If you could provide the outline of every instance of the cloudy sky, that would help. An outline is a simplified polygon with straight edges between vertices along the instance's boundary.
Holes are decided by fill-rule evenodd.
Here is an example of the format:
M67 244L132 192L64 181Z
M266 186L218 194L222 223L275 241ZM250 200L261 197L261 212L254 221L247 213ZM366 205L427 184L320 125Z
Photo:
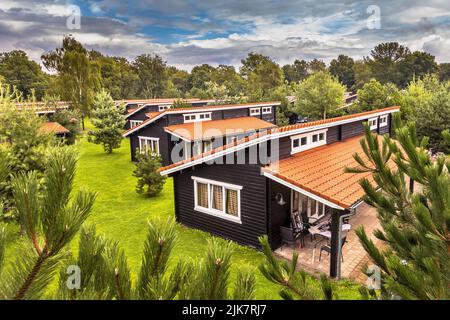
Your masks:
M112 55L120 55L131 59L142 53L156 53L161 55L171 64L187 69L201 63L239 65L239 61L251 51L262 53L270 56L280 64L290 63L297 58L309 59L318 58L328 62L337 55L342 53L358 58L367 55L378 42L395 41L405 44L413 50L424 50L434 54L439 62L450 62L450 0L399 0L366 1L298 0L285 1L279 0L146 0L42 0L38 1L24 0L0 0L0 51L19 49L25 50L34 59L38 61L41 54L60 45L64 34L72 34L87 47ZM78 9L82 13L79 20L76 14Z

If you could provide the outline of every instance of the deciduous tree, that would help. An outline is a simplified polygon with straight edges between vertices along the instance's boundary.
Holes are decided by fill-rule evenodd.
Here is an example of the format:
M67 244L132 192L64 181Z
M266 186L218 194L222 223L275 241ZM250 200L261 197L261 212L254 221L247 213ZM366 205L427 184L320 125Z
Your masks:
M294 110L297 114L310 117L312 119L325 119L337 112L337 108L343 105L345 89L345 87L341 84L327 72L320 71L310 76L305 80L300 83L296 90L297 101L296 99Z
M136 58L133 63L133 66L139 78L139 84L138 95L147 98L154 98L161 97L164 92L166 82L168 78L166 70L166 63L161 57L157 55L144 54L137 57Z
M9 86L14 86L21 92L24 99L28 99L32 97L32 93L33 91L36 99L41 100L49 86L49 80L50 76L44 73L38 63L29 59L26 53L21 50L14 50L9 52L0 53L0 74Z
M333 59L330 63L329 72L334 76L343 84L347 87L347 90L350 90L354 86L355 82L355 78L354 61L351 57L344 55L339 55L337 59Z
M100 88L101 77L99 64L92 59L86 49L73 37L69 35L64 37L62 47L56 49L46 54L42 55L42 60L45 67L50 70L56 72L58 76L56 83L58 87L59 96L63 99L71 102L71 105L83 115L82 122L84 131L84 117L89 115L95 92Z

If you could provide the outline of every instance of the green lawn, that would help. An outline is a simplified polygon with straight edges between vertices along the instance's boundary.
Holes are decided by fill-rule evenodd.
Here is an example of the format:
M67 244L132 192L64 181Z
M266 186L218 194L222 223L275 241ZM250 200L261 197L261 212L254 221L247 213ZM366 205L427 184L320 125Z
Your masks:
M101 146L89 143L84 139L77 143L80 154L76 182L76 188L84 188L98 193L98 197L87 223L95 225L98 232L118 241L127 254L129 264L135 276L140 264L142 251L147 229L147 220L155 218L166 219L174 216L174 209L172 180L168 179L163 191L160 195L154 198L145 198L135 192L136 179L132 175L134 166L130 159L129 139L123 140L122 147L111 154L105 154ZM234 244L233 264L231 277L233 281L237 269L248 268L253 271L257 278L257 299L278 299L279 288L265 279L256 267L263 261L263 255L259 252L249 248ZM174 248L172 259L198 259L203 257L206 249L206 240L211 236L204 232L179 225L177 242ZM340 281L338 288L338 295L344 299L354 299L358 297L357 286L346 281ZM17 236L13 236L7 253L10 257L19 254L16 244L19 240ZM75 252L78 241L74 241L72 246Z

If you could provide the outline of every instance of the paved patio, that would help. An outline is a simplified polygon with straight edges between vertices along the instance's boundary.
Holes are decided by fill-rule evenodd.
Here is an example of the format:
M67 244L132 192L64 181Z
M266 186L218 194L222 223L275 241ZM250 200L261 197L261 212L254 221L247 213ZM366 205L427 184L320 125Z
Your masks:
M369 262L369 258L354 231L357 226L363 225L368 235L374 240L377 245L381 242L373 236L373 231L380 227L376 215L376 210L364 203L356 208L356 214L348 220L352 227L347 236L347 242L343 248L343 255L344 261L341 265L341 278L345 278L365 284L366 277L361 271L362 267ZM319 261L320 247L328 242L324 239L322 240L318 237L312 241L309 235L305 237L305 246L301 249L299 241L295 246L290 246L284 245L276 250L275 254L280 257L290 260L295 249L299 253L298 266L313 274L324 273L329 274L329 265L330 259L327 252L322 252L321 262Z

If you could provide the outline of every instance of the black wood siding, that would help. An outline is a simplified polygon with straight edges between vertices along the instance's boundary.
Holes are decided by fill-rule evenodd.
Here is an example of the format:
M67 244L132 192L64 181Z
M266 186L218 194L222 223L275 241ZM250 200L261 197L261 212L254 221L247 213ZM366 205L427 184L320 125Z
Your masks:
M327 144L330 144L338 141L340 137L339 138L339 134L340 126L336 126L328 128L328 130L326 134L327 142Z
M280 226L290 226L290 221L291 189L272 180L267 179L269 185L270 193L268 215L269 235L269 241L273 250L277 248L281 245ZM276 196L279 192L282 195L284 200L286 203L283 205L278 204L276 200Z
M159 138L159 149L163 164L164 165L170 165L169 143L170 135L165 132L164 128L166 125L166 118L162 118L157 120L153 123L137 131L130 135L131 157L132 161L136 161L136 149L139 148L139 136L142 136L155 138Z
M175 199L176 207L176 216L178 221L190 227L197 228L221 237L232 240L245 245L259 248L259 244L258 237L267 233L266 178L260 174L260 167L257 165L203 165L196 167L192 170L186 171L182 173L175 173L174 178ZM241 218L242 224L237 223L194 210L194 185L193 176L199 177L242 186L241 195Z
M350 123L349 123L342 125L342 140L359 135L362 135L364 132L363 121L358 121Z
M379 127L378 132L380 135L389 134L390 134L390 129L392 121L392 116L390 113L387 118L387 125L383 127Z

